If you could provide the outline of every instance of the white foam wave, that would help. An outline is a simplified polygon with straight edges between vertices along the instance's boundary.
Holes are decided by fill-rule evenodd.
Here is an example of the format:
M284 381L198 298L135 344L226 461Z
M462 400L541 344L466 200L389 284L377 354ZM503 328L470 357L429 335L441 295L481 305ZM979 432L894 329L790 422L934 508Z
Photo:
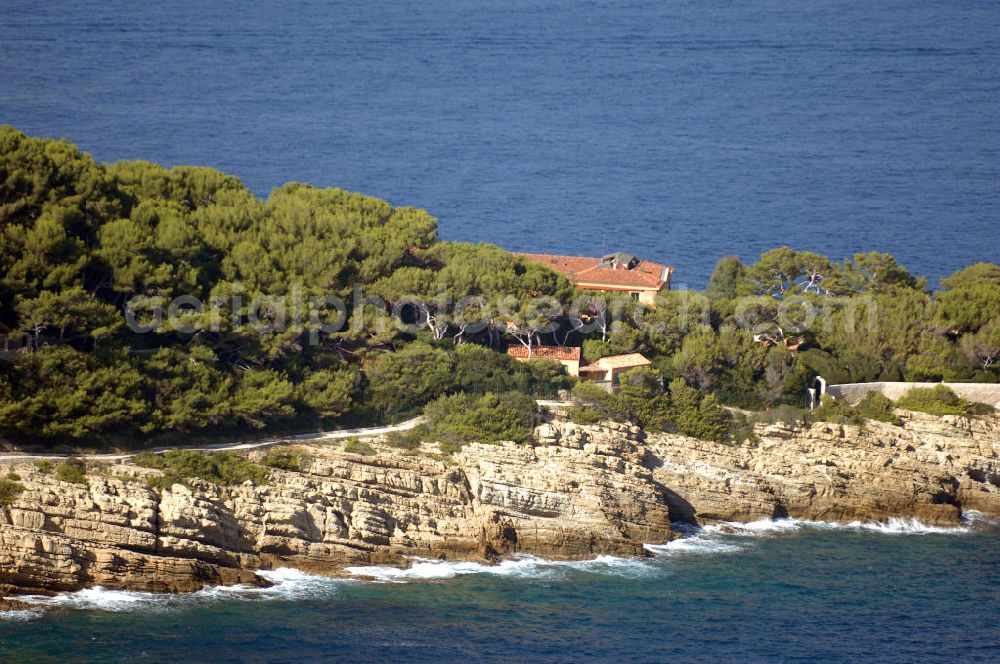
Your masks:
M1000 530L1000 518L975 510L967 510L963 512L962 518L963 522L969 527L978 530Z
M590 560L576 561L556 561L530 556L508 559L496 564L486 564L475 562L434 560L414 558L411 567L403 568L385 566L363 566L347 567L346 571L358 577L381 582L404 582L448 579L463 575L480 574L521 578L543 578L558 575L567 570L578 570L592 573L631 577L648 575L656 571L641 558L622 558L603 555Z
M139 610L156 610L165 608L168 600L173 596L154 593L112 590L98 586L82 590L50 596L32 596L18 597L18 599L42 607L58 607L121 612Z
M744 550L748 546L740 541L744 538L756 538L814 530L831 530L875 532L890 535L962 534L972 531L973 526L994 524L1000 526L999 522L979 513L968 513L963 526L932 526L911 518L891 518L884 522L860 522L840 523L820 521L807 521L790 518L757 520L749 522L732 522L726 521L700 527L687 524L674 524L674 529L683 537L664 544L648 544L644 547L656 556L673 556L681 554L719 554L732 553Z
M706 530L736 535L747 535L752 536L765 534L789 532L798 530L813 522L804 522L794 519L784 518L782 519L765 519L748 522L733 522L725 521L713 526L706 526Z
M754 537L811 530L831 530L868 531L889 534L959 534L969 532L973 520L991 520L987 516L968 512L969 518L964 519L964 525L952 526L937 526L926 524L915 518L890 518L883 522L869 522L855 521L847 523L801 520L792 518L768 519L745 522L722 521L716 524L700 527L675 524L675 530L684 534L689 538L702 538L718 536L747 537Z
M642 577L658 574L657 570L649 564L649 561L639 558L622 558L611 556L599 556L590 560L570 562L548 562L551 564L594 573L628 577Z
M243 589L267 598L283 599L309 597L321 598L333 596L344 584L354 582L348 579L335 578L319 575L309 574L293 568L280 568L273 570L259 570L257 574L274 584L268 588L259 588ZM229 587L238 589L239 587Z
M914 518L891 518L884 522L853 522L844 526L847 528L868 530L888 534L912 534L916 535L931 534L958 534L970 532L970 528L966 526L934 526L925 524Z
M724 541L708 536L695 535L680 538L664 544L646 544L645 548L656 556L670 556L690 554L721 554L742 551L744 547L734 543Z
M21 609L6 611L0 611L0 622L23 622L36 619L44 615L44 609Z
M39 610L46 608L67 608L113 612L152 611L163 611L187 605L216 602L222 600L262 600L316 598L329 597L336 593L337 586L353 581L307 574L295 569L281 568L274 570L262 570L257 573L271 582L272 586L265 588L242 585L207 587L193 593L176 595L171 594L114 590L98 587L51 596L29 595L17 599L39 606Z

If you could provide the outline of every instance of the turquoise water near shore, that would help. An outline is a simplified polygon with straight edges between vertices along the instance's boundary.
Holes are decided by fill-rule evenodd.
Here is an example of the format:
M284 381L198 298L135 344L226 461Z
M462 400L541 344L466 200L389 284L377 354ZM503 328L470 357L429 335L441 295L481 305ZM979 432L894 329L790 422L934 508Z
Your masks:
M528 558L490 567L467 563L418 562L412 569L368 568L354 571L373 576L330 579L285 570L269 573L276 584L271 590L215 589L178 597L90 590L47 601L51 610L45 614L21 613L0 620L0 661L161 662L498 661L716 661L771 662L778 661L995 662L1000 649L1000 535L997 524L978 519L969 529L925 529L907 522L872 528L786 522L759 523L735 534L708 529L667 545L650 547L654 557L638 560L606 558L576 563L556 563Z

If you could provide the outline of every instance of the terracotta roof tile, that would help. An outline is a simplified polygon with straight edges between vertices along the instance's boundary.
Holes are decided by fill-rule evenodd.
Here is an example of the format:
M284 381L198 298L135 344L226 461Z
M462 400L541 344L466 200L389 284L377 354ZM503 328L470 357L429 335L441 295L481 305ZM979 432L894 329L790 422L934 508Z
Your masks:
M583 287L592 286L627 289L631 288L648 289L659 289L665 283L663 277L666 270L673 270L667 266L642 260L633 269L614 269L600 265L602 259L591 257L566 256L543 254L517 253L515 255L545 266L561 273L574 283Z
M581 349L577 347L539 346L532 348L531 359L538 359L545 358L564 361L579 361L581 356ZM528 349L520 345L507 347L507 354L512 357L520 359L529 359Z

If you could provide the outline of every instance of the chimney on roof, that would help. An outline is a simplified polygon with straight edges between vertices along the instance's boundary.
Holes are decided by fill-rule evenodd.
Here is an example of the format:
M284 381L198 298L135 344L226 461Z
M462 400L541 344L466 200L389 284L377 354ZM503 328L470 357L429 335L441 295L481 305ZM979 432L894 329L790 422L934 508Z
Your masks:
M615 252L617 253L607 254L600 259L600 265L603 267L609 267L614 270L630 270L637 267L640 261L636 256L623 252Z

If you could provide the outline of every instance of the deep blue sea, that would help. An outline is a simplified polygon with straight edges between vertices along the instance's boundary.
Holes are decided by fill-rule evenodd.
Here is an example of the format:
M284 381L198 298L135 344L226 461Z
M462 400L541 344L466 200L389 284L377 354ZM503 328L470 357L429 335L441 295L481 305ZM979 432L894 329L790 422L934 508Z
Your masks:
M841 662L997 662L1000 650L1000 529L977 519L969 529L937 530L896 523L881 529L781 522L752 524L750 529L731 535L708 529L664 546L653 546L653 558L638 560L607 558L581 563L553 563L530 558L491 568L469 563L418 562L408 570L361 568L348 580L326 579L284 569L270 574L276 585L271 590L219 589L175 597L92 589L46 601L49 613L23 612L0 618L0 662L359 662L400 661L445 662Z
M34 135L66 137L101 161L142 158L164 163L210 165L238 176L260 196L290 179L346 188L432 211L445 239L493 242L511 250L596 254L621 248L676 267L675 285L701 288L718 256L735 254L751 261L765 249L784 244L841 257L864 250L890 251L915 272L936 279L974 261L1000 259L1000 3L995 0L808 0L570 2L566 0L244 3L215 0L145 3L104 0L0 0L0 119ZM419 563L413 571L374 570L378 581L331 580L278 571L272 591L216 590L172 598L94 590L46 601L53 610L7 615L0 622L0 662L538 661L774 661L995 662L1000 660L1000 531L943 532L791 527L731 535L708 531L639 562L609 559L571 565L524 559L496 567Z
M261 196L290 179L341 187L428 209L439 218L443 238L492 242L512 250L594 254L621 248L676 267L675 283L702 288L717 257L733 253L749 260L781 243L843 257L857 251L886 250L931 281L971 262L1000 259L1000 3L995 0L721 0L630 0L595 2L562 0L330 2L195 0L147 3L118 0L3 0L0 4L0 119L34 135L67 137L102 161L140 158L173 164L210 165L236 175Z

